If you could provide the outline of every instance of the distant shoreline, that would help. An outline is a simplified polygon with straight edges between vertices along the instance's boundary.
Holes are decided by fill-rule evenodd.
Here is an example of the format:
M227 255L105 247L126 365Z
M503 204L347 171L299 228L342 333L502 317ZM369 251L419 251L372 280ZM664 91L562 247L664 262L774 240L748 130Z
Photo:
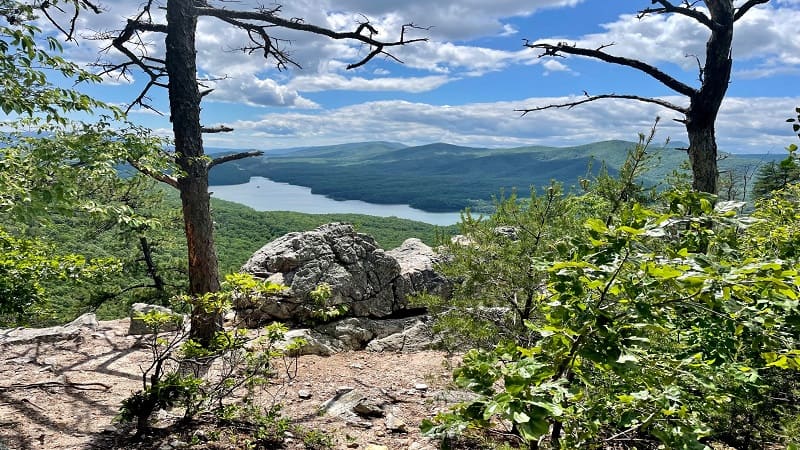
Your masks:
M363 214L384 217L397 217L442 226L452 225L460 221L460 212L437 212L427 211L404 204L385 204L366 202L359 200L340 200L323 195L313 193L310 187L275 181L265 177L253 176L248 183L227 185L211 185L209 189L214 197L244 205L259 211L290 211L313 214Z

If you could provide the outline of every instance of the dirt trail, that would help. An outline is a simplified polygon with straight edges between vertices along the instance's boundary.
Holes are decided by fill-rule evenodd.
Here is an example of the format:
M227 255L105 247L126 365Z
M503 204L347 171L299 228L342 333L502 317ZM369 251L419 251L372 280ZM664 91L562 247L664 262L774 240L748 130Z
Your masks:
M149 354L140 338L126 335L128 320L103 321L95 330L83 329L71 340L0 346L0 449L68 449L113 448L110 439L117 432L112 423L122 400L141 387L141 367L149 365ZM323 431L334 438L335 448L366 449L369 444L383 445L390 449L435 449L435 443L421 436L418 430L420 421L444 407L449 396L446 387L450 379L449 360L442 352L427 351L414 353L387 353L349 352L328 357L304 356L299 358L296 376L289 380L284 372L278 376L264 398L265 402L278 401L283 404L283 413L297 423ZM387 428L387 416L356 420L317 414L322 403L334 396L343 386L358 389L389 413L394 423ZM398 420L405 425L405 432L392 431ZM304 448L297 439L288 448ZM189 448L211 448L211 442ZM303 390L303 396L311 397L303 400L298 393Z

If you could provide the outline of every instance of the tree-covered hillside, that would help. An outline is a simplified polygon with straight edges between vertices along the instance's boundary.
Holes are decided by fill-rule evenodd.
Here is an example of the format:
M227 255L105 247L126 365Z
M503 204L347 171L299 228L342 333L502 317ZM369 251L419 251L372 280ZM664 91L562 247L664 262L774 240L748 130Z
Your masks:
M634 143L615 140L563 148L536 146L497 149L466 147L442 143L411 147L405 147L395 143L374 142L296 149L286 154L230 163L216 168L211 173L211 184L243 184L253 176L263 176L276 181L311 187L312 192L340 200L351 199L383 204L400 203L428 211L455 211L483 204L499 192L515 189L526 193L531 186L545 186L555 179L568 188L578 186L581 179L594 177L604 166L610 175L615 175ZM651 148L655 162L643 179L646 184L657 185L675 170L686 170L686 152L679 149L682 144ZM719 162L724 174L730 171L736 182L743 183L743 174L751 174L762 160L774 160L785 155L727 155Z

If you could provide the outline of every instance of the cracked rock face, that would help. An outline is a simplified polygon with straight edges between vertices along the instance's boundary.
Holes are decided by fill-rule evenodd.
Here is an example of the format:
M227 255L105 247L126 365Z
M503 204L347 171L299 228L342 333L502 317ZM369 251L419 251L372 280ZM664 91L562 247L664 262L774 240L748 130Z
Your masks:
M356 232L350 224L332 223L307 232L287 234L262 247L242 266L242 271L283 284L289 288L284 295L255 302L241 299L235 306L249 325L274 320L302 322L310 319L310 312L315 306L309 294L321 284L329 284L332 293L327 305L347 305L348 316L380 318L389 316L406 308L408 295L424 290L440 294L433 280L442 278L434 275L432 263L433 251L419 240L408 240L403 247L385 253L370 236ZM414 256L422 251L421 257ZM410 242L410 247L402 250Z

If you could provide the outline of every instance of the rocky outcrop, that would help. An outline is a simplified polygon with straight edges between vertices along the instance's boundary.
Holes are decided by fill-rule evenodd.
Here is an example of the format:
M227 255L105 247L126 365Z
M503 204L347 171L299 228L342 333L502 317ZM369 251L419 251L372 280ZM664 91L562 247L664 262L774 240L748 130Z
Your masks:
M450 291L446 281L434 271L435 253L418 239L407 240L400 248L387 252L379 248L372 237L358 232L349 224L331 223L307 232L287 234L264 246L253 255L242 268L242 271L287 286L287 290L282 294L263 299L243 298L235 299L234 306L246 324L252 326L275 320L306 324L314 322L312 312L321 308L344 305L347 316L358 317L383 318L407 312L408 296L425 291L445 295ZM310 294L322 284L330 286L331 294L323 306Z
M386 253L397 261L401 268L400 277L395 284L396 294L399 298L421 293L428 293L449 298L451 285L444 277L435 271L435 264L439 262L439 258L432 248L415 238L405 240L401 246Z
M305 355L311 354L325 356L342 352L362 350L377 352L409 352L425 350L433 348L437 342L430 328L430 324L418 317L411 317L400 319L388 319L350 318L327 324L311 329L295 329L286 333L284 343L278 346L285 348L295 339L301 338L305 343L292 351L296 354Z
M412 352L432 349L440 342L438 338L434 336L430 323L420 320L416 320L411 326L407 327L401 332L395 333L382 338L377 338L369 342L365 348L367 351L380 352Z
M180 330L185 324L185 318L182 314L174 313L171 309L162 306L143 303L135 303L131 306L130 315L131 319L128 334L131 335L143 335L152 333L153 331L160 332L166 332ZM142 320L142 316L152 311L157 311L166 315L173 319L164 323L159 326L156 331Z
M95 330L99 324L94 313L87 313L80 316L71 322L65 325L45 328L19 328L4 330L0 330L0 345L18 345L32 343L54 342L75 339L80 335L82 329L86 329Z

